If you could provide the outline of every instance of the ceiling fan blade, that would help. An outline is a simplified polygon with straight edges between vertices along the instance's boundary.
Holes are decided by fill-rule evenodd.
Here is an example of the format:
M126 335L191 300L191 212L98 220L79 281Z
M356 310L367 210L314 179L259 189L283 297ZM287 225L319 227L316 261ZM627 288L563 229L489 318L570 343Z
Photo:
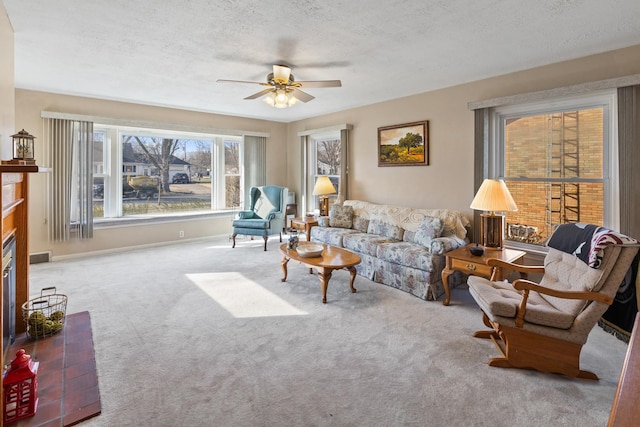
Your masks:
M266 85L266 83L260 82L249 81L231 80L218 79L217 82L222 83L242 83L251 84Z
M271 88L267 89L265 89L261 91L249 96L244 98L246 100L256 99L261 97L262 96L274 90Z
M289 79L291 73L291 69L288 67L281 65L273 65L273 78L276 79L282 79L286 82L290 80Z
M326 80L324 81L302 81L296 82L302 85L300 87L311 88L334 87L341 87L341 81L339 80Z
M291 93L294 96L299 100L303 102L307 102L313 100L315 97L304 92L296 88L293 88Z

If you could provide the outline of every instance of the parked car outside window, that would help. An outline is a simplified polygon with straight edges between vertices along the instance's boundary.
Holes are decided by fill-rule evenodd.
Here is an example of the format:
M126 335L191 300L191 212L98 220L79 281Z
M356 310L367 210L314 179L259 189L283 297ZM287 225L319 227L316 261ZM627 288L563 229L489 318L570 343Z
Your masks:
M175 184L188 184L189 182L189 176L185 173L175 173L172 179L172 183Z

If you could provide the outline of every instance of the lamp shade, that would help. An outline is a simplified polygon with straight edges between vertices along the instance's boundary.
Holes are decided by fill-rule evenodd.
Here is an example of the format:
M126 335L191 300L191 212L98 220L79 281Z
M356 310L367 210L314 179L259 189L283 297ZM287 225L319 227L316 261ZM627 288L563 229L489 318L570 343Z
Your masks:
M313 196L332 194L336 193L336 190L330 180L328 176L321 176L317 178L312 194Z
M470 208L477 210L481 210L493 212L500 211L517 211L517 206L508 189L504 181L500 179L485 179L476 194L470 206Z

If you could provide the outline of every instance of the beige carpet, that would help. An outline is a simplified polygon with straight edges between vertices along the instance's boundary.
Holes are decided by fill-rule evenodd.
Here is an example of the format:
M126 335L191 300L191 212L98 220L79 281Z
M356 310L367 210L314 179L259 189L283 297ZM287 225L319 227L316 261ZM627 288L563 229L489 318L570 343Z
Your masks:
M234 250L226 237L32 266L31 283L33 293L48 285L69 296L67 312L90 311L103 414L81 424L88 426L550 426L606 426L627 345L596 327L582 353L583 368L595 371L602 378L597 383L528 371L491 368L485 362L498 354L490 342L470 336L482 326L480 313L465 288L454 288L449 308L438 302L426 302L401 291L356 277L357 294L350 294L347 271L335 272L330 282L326 306L321 303L319 282L304 266L290 261L288 281L282 284L277 238L270 240L267 253L262 250L262 240L239 239Z

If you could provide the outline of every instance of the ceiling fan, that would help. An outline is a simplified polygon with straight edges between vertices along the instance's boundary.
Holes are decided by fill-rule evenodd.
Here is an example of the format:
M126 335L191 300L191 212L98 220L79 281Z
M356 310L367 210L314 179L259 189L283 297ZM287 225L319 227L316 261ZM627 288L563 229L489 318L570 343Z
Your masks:
M267 104L277 108L283 108L292 106L299 100L303 102L312 101L315 97L299 89L304 88L341 87L341 80L309 81L295 81L294 76L291 72L291 68L283 65L273 65L273 72L267 75L266 82L259 82L217 79L217 82L230 83L241 83L256 84L268 87L267 88L245 98L246 100L255 99L268 95L264 100Z

